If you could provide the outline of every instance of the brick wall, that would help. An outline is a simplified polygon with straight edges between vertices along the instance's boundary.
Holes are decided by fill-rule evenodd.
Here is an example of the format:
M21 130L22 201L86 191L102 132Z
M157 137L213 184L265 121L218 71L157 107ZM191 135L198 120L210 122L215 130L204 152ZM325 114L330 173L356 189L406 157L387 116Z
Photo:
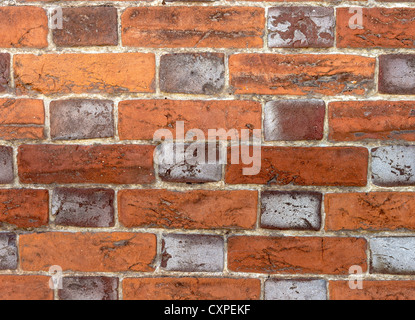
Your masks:
M1 0L0 15L0 299L415 299L415 97L415 1L243 1L105 1ZM169 145L160 148L152 136L158 129L170 130L177 142L173 148L187 147L191 139L181 140L176 130L181 121L187 130L195 128L205 135L212 129L260 131L260 165L255 175L244 174L245 163L231 163L232 138L226 137L217 143L221 150L228 150L227 163L169 163ZM56 266L62 270L61 288L51 289L49 282ZM351 288L351 270L361 270L361 288ZM53 19L61 11L63 26L58 28ZM213 146L200 141L204 150Z

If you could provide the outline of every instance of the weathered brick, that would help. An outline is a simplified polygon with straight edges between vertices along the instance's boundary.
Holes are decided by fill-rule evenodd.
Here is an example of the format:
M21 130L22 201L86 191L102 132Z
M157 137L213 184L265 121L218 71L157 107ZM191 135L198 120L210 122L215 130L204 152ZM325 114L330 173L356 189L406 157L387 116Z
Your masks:
M169 129L176 140L176 122L183 121L184 123L185 132L191 129L196 128L202 131L207 139L208 137L208 129L215 130L223 129L227 131L234 129L240 134L242 129L261 129L261 115L262 111L260 103L254 101L228 100L217 101L215 100L204 101L200 100L168 100L161 99L157 100L133 100L121 101L118 106L119 112L119 122L118 127L120 139L133 140L152 140L155 132L160 129Z
M269 191L265 191L261 193L261 227L266 228L288 230L288 229L301 230L319 230L321 226L321 210L322 194L313 192L291 192Z
M47 190L31 189L0 189L0 225L4 223L12 225L21 228L30 228L43 226L48 224L49 200L49 195Z
M297 185L353 186L365 186L367 182L368 153L367 148L346 147L262 147L261 156L261 166L259 174L253 175L243 175L243 169L252 167L252 165L244 165L240 159L238 164L232 164L231 158L232 152L231 148L228 149L228 162L225 181L230 184L267 184L286 185L290 184Z
M0 184L5 184L13 182L14 176L14 171L13 173L14 168L13 161L13 149L10 147L4 146L0 146Z
M118 44L117 15L117 9L112 7L79 7L75 8L62 8L62 14L63 22L62 29L53 29L53 40L56 45L61 47L98 46L109 46Z
M390 55L383 55L379 56L379 80L378 89L380 93L395 94L415 94L415 55L395 54Z
M62 300L118 300L118 278L100 277L63 277L62 280L62 289L58 290L59 299Z
M53 191L52 200L52 213L55 217L55 224L67 226L86 227L110 227L114 226L114 191L107 189L86 189L64 188L58 188Z
M143 92L154 92L155 66L155 55L150 53L103 53L99 54L46 54L38 56L29 54L14 55L14 73L16 89L18 94L42 93L47 95L52 94L83 93L108 93L113 94Z
M332 47L334 43L334 31L335 25L334 12L334 8L318 7L275 7L268 10L268 47L294 48L313 47L321 48Z
M264 113L264 137L266 141L281 140L281 141L304 140L320 140L323 138L324 130L325 106L325 102L322 100L281 100L268 102L265 106Z
M158 146L156 150L158 165L158 172L161 179L165 181L174 182L199 183L220 181L222 178L222 165L219 160L219 147L214 144L211 146L205 143L194 143L190 144L176 143L163 143ZM209 154L216 155L216 159L214 159L210 163L209 158ZM202 150L204 150L204 156Z
M234 54L229 57L230 82L235 94L304 95L318 94L329 95L349 94L362 95L372 90L374 86L375 59L353 55L325 54L298 54L294 55L280 54Z
M350 266L355 265L360 266L364 271L367 267L366 258L366 249L367 245L365 240L361 238L319 237L277 237L255 236L233 236L228 239L228 268L233 271L240 272L270 273L291 274L348 274Z
M88 139L114 137L113 101L104 100L60 100L50 102L50 129L52 139L60 140L61 139Z
M327 300L327 295L326 280L267 280L265 283L265 299L268 300Z
M329 281L330 300L415 300L415 281L406 280L404 281L362 281L363 289L358 290L356 289L350 289L349 285L349 281Z
M0 21L4 21L0 26L0 47L7 48L15 48L25 47L32 48L43 48L48 46L47 36L48 34L48 22L46 12L44 9L36 7L26 6L12 6L8 7L0 7Z
M263 39L265 20L265 13L263 8L247 7L198 7L196 15L194 7L149 7L129 8L122 14L122 38L124 46L149 47L193 47L230 48L261 48L263 44Z
M412 40L415 36L415 22L413 18L415 14L415 9L411 8L361 8L362 12L362 23L361 27L351 28L350 24L356 24L353 17L357 12L348 10L351 8L337 8L337 47L344 48L415 48L415 42Z
M18 255L16 243L16 235L13 233L0 233L0 270L10 270L17 269L18 261Z
M178 53L163 55L160 60L160 88L162 92L177 93L200 94L218 94L223 90L225 82L225 76L224 55L219 53Z
M97 145L93 146L69 145L21 145L19 148L18 161L20 182L25 183L40 183L44 184L59 183L98 183L107 184L111 183L120 184L144 184L154 182L153 153L155 147L147 145Z
M329 139L335 141L354 141L374 139L383 140L400 140L415 141L415 101L340 101L329 103Z
M10 54L6 53L0 53L0 93L4 92L9 90L10 82L10 58L11 60Z
M258 195L256 191L246 191L240 190L230 191L218 190L212 191L206 190L176 191L153 189L139 190L121 190L118 194L119 219L122 224L127 227L151 227L185 229L220 229L224 228L249 229L254 229L257 218L257 202Z
M23 234L19 238L19 247L21 267L23 270L32 271L49 270L50 266L54 265L58 265L64 270L90 272L153 271L153 261L156 255L156 235L145 233L130 233L122 232L100 233L78 233L48 232L46 233Z
M224 265L224 239L220 236L207 235L177 234L168 234L163 236L162 255L161 267L165 270L172 271L207 272L219 272L223 271Z
M128 278L123 281L123 297L127 300L252 300L257 300L260 296L260 283L259 279L241 279L219 278Z
M415 197L414 193L404 192L373 192L371 193L352 193L330 194L325 194L326 230L334 231L341 230L363 230L378 231L401 230L415 230L415 221L412 214L415 210Z
M50 277L46 276L22 275L0 275L0 300L53 300L54 295L53 290L50 289L49 284Z
M42 100L30 99L11 99L0 99L0 110L2 117L0 120L0 139L4 140L23 139L44 139L44 129L43 127L45 119L44 105Z
M408 186L415 185L415 146L388 146L386 147L381 147L372 149L372 179L374 184L381 186Z
M392 274L415 274L415 267L413 262L415 258L415 238L411 237L376 237L369 240L371 255L371 262L370 271L371 273Z

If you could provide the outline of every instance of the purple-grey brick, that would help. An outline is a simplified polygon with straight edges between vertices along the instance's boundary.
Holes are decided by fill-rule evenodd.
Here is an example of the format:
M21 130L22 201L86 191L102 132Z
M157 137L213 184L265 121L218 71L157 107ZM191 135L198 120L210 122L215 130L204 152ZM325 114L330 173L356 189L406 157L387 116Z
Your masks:
M8 90L9 89L10 73L10 54L6 53L0 53L0 92L4 92Z
M107 189L86 189L64 188L58 188L53 191L52 200L52 213L55 217L55 224L67 226L86 227L110 227L114 226L114 191Z
M415 54L397 54L395 55L381 55L379 58L379 92L389 94L415 94Z
M14 176L13 167L14 169L13 162L13 149L10 147L4 146L0 146L0 184L4 184L13 182Z
M267 280L265 283L265 300L327 300L327 285L325 280Z
M16 235L13 233L0 233L0 270L11 270L17 268L18 260L18 254L16 242Z
M222 272L224 267L224 239L220 236L202 235L169 234L163 236L162 257L161 267L166 270L172 271L195 272Z
M59 290L59 299L62 300L118 300L118 278L98 277L64 277L62 280L62 289Z

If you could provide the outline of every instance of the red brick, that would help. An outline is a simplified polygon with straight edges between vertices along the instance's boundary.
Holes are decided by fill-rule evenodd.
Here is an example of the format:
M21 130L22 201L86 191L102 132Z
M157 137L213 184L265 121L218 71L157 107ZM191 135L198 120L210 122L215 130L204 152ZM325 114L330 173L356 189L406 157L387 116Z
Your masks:
M325 197L326 223L326 230L364 230L377 231L400 230L415 230L415 219L412 214L415 210L415 194L406 192L375 192L373 193L355 193L327 194Z
M371 139L386 140L398 140L415 141L415 101L340 101L338 102L333 102L329 104L329 139L335 141L355 141Z
M197 15L194 7L140 7L138 8L129 8L122 14L122 38L124 46L149 47L193 47L234 48L262 48L265 22L265 12L263 8L247 7L197 7Z
M13 275L0 275L0 300L53 300L53 290L50 289L49 284L50 277L44 276L39 276Z
M333 300L415 300L415 281L407 280L405 281L362 281L363 289L350 289L348 281L330 281L329 284L330 299Z
M240 279L218 278L128 278L123 281L123 295L125 300L258 300L260 296L260 281L257 279Z
M152 234L115 232L109 233L79 233L49 232L48 233L26 234L20 236L19 242L21 269L29 271L48 271L51 265L59 265L64 270L91 272L149 271L154 271L153 262L156 255L156 236Z
M69 145L23 145L19 147L18 162L20 182L25 183L41 183L45 184L58 183L97 183L108 184L112 183L117 184L144 184L154 182L153 153L155 147L147 145L99 145L91 146Z
M236 94L303 95L318 94L331 95L349 94L362 95L372 90L374 86L375 59L353 55L305 54L288 55L284 54L235 54L230 56L229 62L231 86Z
M413 39L415 36L415 22L413 19L415 12L415 8L362 8L363 17L362 18L362 28L358 28L354 29L350 28L350 20L356 13L354 12L350 13L348 8L337 8L337 46L341 48L415 48L415 43ZM352 23L355 23L352 18Z
M283 237L245 236L237 236L228 239L228 266L229 270L239 272L271 273L292 274L348 274L350 266L354 265L361 266L364 271L367 267L366 259L366 249L367 245L365 240L361 238L307 237Z
M238 164L232 164L231 156L232 154L231 148L228 148L228 162L225 179L226 183L233 184L251 184L286 185L290 184L294 185L327 186L365 186L367 182L368 158L368 150L365 148L349 147L262 147L261 156L261 167L259 173L254 175L243 175L243 168L251 168L252 164L243 164L240 158Z
M3 223L10 224L20 228L30 228L43 226L48 224L49 200L48 190L30 189L0 189L0 224Z
M125 227L152 227L186 229L219 229L223 228L252 229L255 227L257 216L258 195L256 191L227 191L219 190L215 191L203 190L195 190L182 192L155 189L151 190L123 190L118 193L119 220Z
M0 7L0 21L4 21L0 26L0 47L7 48L18 48L22 47L35 48L43 48L48 46L47 36L48 34L48 21L45 9L29 6L17 6L13 7Z
M41 93L45 94L86 93L108 93L112 94L142 92L154 92L155 66L155 55L148 53L104 53L100 54L46 54L38 56L29 54L14 55L14 63L15 83L18 94Z
M241 129L261 129L261 107L260 103L252 101L230 101L226 100L221 101L169 100L133 100L121 101L119 104L119 124L118 126L120 139L125 140L152 140L155 132L160 129L169 129L176 139L176 121L184 121L185 132L191 129L197 128L203 132L207 138L209 129L224 129L227 131L231 129L236 129L240 135Z
M27 99L0 99L0 110L2 117L0 120L0 139L6 140L21 139L44 139L44 129L43 127L45 119L43 100Z

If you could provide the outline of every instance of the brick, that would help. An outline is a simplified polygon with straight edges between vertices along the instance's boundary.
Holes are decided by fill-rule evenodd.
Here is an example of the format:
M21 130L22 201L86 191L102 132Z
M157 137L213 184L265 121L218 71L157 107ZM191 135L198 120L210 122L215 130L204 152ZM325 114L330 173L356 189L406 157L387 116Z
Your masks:
M22 275L0 275L0 300L53 300L54 295L53 291L49 287L49 283L50 277L46 276Z
M125 300L258 300L260 296L260 281L257 279L241 279L219 278L126 278L123 282L123 296Z
M44 48L48 46L47 36L48 34L48 21L45 9L28 6L11 6L9 7L4 7L0 8L0 21L7 21L7 23L2 23L0 27L0 47L7 48L20 48L24 47L31 48Z
M44 184L59 183L81 183L122 184L144 184L154 182L153 153L155 147L147 145L96 145L92 146L70 145L21 145L19 148L18 161L20 182L25 183L40 183Z
M156 228L193 229L252 229L256 226L257 215L258 193L255 191L248 191L238 190L230 191L218 190L212 191L206 190L174 191L154 189L143 190L121 190L118 195L119 221L126 227Z
M268 13L268 46L280 48L308 48L306 47L323 48L332 47L334 43L334 31L335 25L334 12L334 8L318 7L307 7L301 6L299 7L279 7L269 8Z
M109 46L118 44L118 32L117 27L118 23L117 19L117 9L113 7L80 7L76 8L62 8L63 24L63 29L53 29L53 40L56 45L60 47L100 46Z
M150 53L103 53L99 54L46 54L38 56L28 54L14 55L14 74L17 93L25 95L39 93L47 95L53 94L84 93L105 93L112 94L146 92L154 92L155 66L155 55Z
M13 182L14 176L14 171L13 173L14 168L13 161L13 149L10 147L4 146L0 146L0 184L5 184Z
M325 104L324 100L279 100L266 103L264 111L264 137L266 141L284 141L307 140L322 140L324 132Z
M415 22L413 18L415 14L415 9L411 8L362 8L362 28L358 28L352 29L349 23L356 24L353 18L356 12L349 12L349 8L337 8L337 47L344 48L414 48L415 44L412 40L415 36Z
M52 213L55 217L55 224L64 226L87 227L114 227L114 191L109 189L87 189L65 188L58 188L53 191L52 200Z
M395 94L415 94L415 55L395 54L397 55L383 55L379 56L379 80L378 89L380 93Z
M0 53L0 93L2 93L9 90L10 84L10 54L6 53Z
M267 280L265 283L265 300L327 300L327 296L326 281L324 280Z
M287 230L319 230L321 226L321 210L322 194L313 192L291 192L269 191L265 191L261 193L261 227L265 228Z
M106 100L84 100L66 100L52 101L50 104L50 129L52 139L57 140L89 139L98 138L105 138L114 137L114 129L113 102Z
M411 101L341 101L329 103L329 139L333 141L345 141L378 140L392 140L415 141L415 102Z
M411 237L376 237L369 240L371 255L371 262L370 271L371 273L392 274L398 274L402 275L411 274L415 274L415 268L413 262L415 258L415 252L414 248L415 244L415 238Z
M33 189L0 189L0 226L3 224L9 224L21 228L32 228L44 226L48 224L49 200L49 195L47 190Z
M350 266L355 265L362 267L365 271L367 267L366 258L366 249L367 245L365 240L361 238L319 237L277 237L255 236L233 236L228 239L228 269L232 271L241 272L292 274L348 274Z
M152 140L155 132L160 129L167 129L171 131L174 139L176 139L176 122L183 121L184 123L185 132L191 129L196 128L202 131L207 139L209 129L214 130L223 129L227 131L234 129L240 134L242 129L261 129L261 115L262 111L261 104L255 101L227 100L218 101L214 100L205 101L199 100L168 100L161 99L157 100L131 100L121 101L118 106L119 114L119 122L118 127L120 139L125 140Z
M106 272L139 271L146 272L154 270L153 264L156 254L156 235L145 233L128 233L124 232L98 233L76 233L54 232L41 233L24 234L19 237L19 247L21 267L23 270L32 271L49 270L50 266L55 265L61 266L63 270L90 272Z
M374 87L374 81L375 59L353 55L325 54L298 54L294 55L280 54L234 54L229 57L230 83L235 94L296 95L341 95L362 95L371 91Z
M62 280L62 289L58 290L59 299L62 300L118 300L118 278L100 277L63 277Z
M363 289L359 290L353 289L355 290L350 289L348 281L329 281L330 299L333 300L415 300L415 281L407 280L404 281L362 281Z
M336 231L341 230L362 230L379 231L402 230L415 230L415 222L413 218L413 213L415 209L415 198L413 193L407 192L374 192L370 193L357 193L325 194L326 225L326 230Z
M265 22L265 12L263 8L245 7L197 7L197 16L193 7L149 7L129 8L122 14L122 40L124 46L163 48L188 47L235 48L262 48Z
M16 243L16 235L13 233L0 233L0 270L12 270L17 269L18 263L18 255Z
M367 180L368 152L366 148L346 147L262 147L261 152L261 167L259 173L255 175L243 175L243 168L251 168L253 164L247 165L243 164L240 158L239 163L233 164L231 159L232 149L228 149L228 162L225 179L226 183L231 184L244 184L291 185L338 186L366 186Z
M224 267L224 239L220 236L207 235L177 234L168 234L163 236L161 267L165 270L170 271L207 272L222 272Z
M225 82L225 76L224 55L220 53L178 53L163 55L160 60L160 87L161 91L171 93L206 94L219 94L223 90Z
M222 177L222 165L219 158L219 147L214 144L211 147L209 144L201 143L186 144L180 143L164 143L159 145L156 150L158 165L158 172L160 177L163 181L189 183L200 183L221 181ZM216 152L216 158L211 161L209 159L209 155L215 156Z
M395 186L410 186L415 185L415 174L412 169L415 168L415 147L411 146L388 146L386 147L381 147L372 149L372 177L373 183L377 185L390 187Z

